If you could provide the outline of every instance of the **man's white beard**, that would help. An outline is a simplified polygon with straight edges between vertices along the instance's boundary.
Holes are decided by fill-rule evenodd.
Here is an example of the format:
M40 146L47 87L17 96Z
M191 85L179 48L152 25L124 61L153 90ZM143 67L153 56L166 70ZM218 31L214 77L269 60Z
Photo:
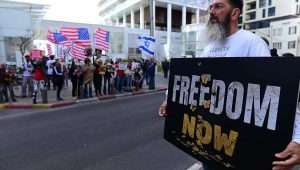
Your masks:
M206 39L208 42L221 41L225 40L225 39L227 36L227 30L225 24L221 24L216 22L217 23L213 23L209 21L208 20L206 31Z

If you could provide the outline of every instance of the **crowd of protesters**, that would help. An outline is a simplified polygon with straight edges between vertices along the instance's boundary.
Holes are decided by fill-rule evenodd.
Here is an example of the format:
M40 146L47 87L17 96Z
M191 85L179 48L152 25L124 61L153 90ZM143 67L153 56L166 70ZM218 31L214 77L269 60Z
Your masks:
M56 91L56 101L62 101L64 97L60 95L64 87L68 87L68 81L70 80L72 84L72 97L75 99L89 98L94 96L99 97L103 95L109 95L117 93L136 91L142 88L144 84L148 85L149 89L155 89L155 74L156 62L153 58L148 60L128 60L116 59L116 61L109 59L104 60L100 57L88 57L82 62L72 60L72 64L67 64L62 60L57 58L53 55L39 59L32 60L28 54L24 58L24 62L22 68L22 81L21 98L31 97L34 104L36 104L38 95L41 94L41 97L47 98L47 91L52 90ZM16 102L13 86L16 85L15 74L10 72L5 65L0 65L0 103L10 102ZM48 102L46 98L44 102Z

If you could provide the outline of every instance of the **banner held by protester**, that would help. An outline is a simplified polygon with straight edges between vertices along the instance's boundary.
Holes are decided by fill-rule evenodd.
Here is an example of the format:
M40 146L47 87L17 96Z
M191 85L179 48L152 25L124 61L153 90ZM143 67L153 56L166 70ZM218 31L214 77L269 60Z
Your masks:
M299 71L300 59L264 58L195 58L193 59L171 59L171 65L169 85L167 116L165 124L165 138L170 142L197 159L219 170L226 169L244 170L263 169L272 169L272 163L275 159L274 154L283 150L291 140L292 135L297 104L298 104L300 72Z

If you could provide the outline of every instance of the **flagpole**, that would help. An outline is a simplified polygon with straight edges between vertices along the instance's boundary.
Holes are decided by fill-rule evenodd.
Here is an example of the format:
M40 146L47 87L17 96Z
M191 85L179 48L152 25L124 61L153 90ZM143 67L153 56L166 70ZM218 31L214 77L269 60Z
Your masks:
M96 50L95 45L96 47L95 42L95 35L94 30L92 34L93 36L92 40L93 39L92 43L93 41L92 46L92 53L93 65L94 63L94 56L96 55L97 58ZM94 54L93 52L94 50Z
M56 57L58 57L58 45L59 44L55 43L56 49ZM56 28L55 33L58 33L58 30Z

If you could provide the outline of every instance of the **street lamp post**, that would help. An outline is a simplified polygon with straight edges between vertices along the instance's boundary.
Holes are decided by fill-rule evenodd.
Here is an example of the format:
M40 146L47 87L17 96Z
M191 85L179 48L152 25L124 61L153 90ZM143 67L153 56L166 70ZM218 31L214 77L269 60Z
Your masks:
M155 30L154 26L155 22L154 24L155 20L154 22L154 0L149 0L150 12L150 36L153 36L154 38L154 28Z

